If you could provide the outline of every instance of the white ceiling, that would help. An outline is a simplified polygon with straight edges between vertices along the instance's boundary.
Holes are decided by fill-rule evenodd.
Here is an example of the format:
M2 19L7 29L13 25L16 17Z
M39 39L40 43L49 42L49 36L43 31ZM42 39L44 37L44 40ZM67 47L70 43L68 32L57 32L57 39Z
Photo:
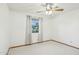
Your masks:
M24 12L36 13L36 11L43 10L45 10L45 7L41 6L41 3L8 3L8 6L10 9L11 10L17 11ZM65 13L67 11L76 10L74 9L79 9L79 3L58 3L58 6L62 8L64 8Z

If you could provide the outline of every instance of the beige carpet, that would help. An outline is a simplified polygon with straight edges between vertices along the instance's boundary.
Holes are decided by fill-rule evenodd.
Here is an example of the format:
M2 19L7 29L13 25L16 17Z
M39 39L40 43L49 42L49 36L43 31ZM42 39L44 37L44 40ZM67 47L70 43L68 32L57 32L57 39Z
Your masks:
M47 42L41 43L31 45L29 46L25 46L11 49L10 48L9 55L79 55L79 50L65 45L55 42L51 41Z

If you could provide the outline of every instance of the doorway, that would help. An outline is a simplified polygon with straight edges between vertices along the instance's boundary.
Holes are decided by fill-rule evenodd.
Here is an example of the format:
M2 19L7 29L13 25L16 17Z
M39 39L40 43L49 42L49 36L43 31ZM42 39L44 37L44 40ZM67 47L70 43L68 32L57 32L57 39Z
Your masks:
M42 28L43 30L42 26L43 28L42 22L43 24L43 19L40 17L33 17L28 15L26 21L26 44L30 44L40 42L44 41L43 40L43 35Z

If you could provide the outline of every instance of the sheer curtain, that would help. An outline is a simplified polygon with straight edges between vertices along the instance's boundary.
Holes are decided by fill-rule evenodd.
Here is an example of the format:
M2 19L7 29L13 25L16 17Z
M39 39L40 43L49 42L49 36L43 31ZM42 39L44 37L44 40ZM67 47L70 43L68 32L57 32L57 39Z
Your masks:
M31 32L32 34L31 28L32 30L31 25L32 27L31 23L32 19L31 21L32 17L28 15L27 14L26 23L26 37L25 41L26 39L25 43L28 44L32 44L31 39Z
M39 37L38 42L42 42L43 40L43 18L39 17Z

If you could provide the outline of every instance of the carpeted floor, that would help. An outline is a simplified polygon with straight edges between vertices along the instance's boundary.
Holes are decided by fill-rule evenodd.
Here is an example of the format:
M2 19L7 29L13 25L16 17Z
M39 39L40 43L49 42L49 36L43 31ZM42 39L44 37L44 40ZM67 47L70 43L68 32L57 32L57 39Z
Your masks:
M79 55L79 50L65 45L55 42L51 41L47 41L49 42L46 42L35 44L29 46L25 46L11 49L10 48L9 55Z

